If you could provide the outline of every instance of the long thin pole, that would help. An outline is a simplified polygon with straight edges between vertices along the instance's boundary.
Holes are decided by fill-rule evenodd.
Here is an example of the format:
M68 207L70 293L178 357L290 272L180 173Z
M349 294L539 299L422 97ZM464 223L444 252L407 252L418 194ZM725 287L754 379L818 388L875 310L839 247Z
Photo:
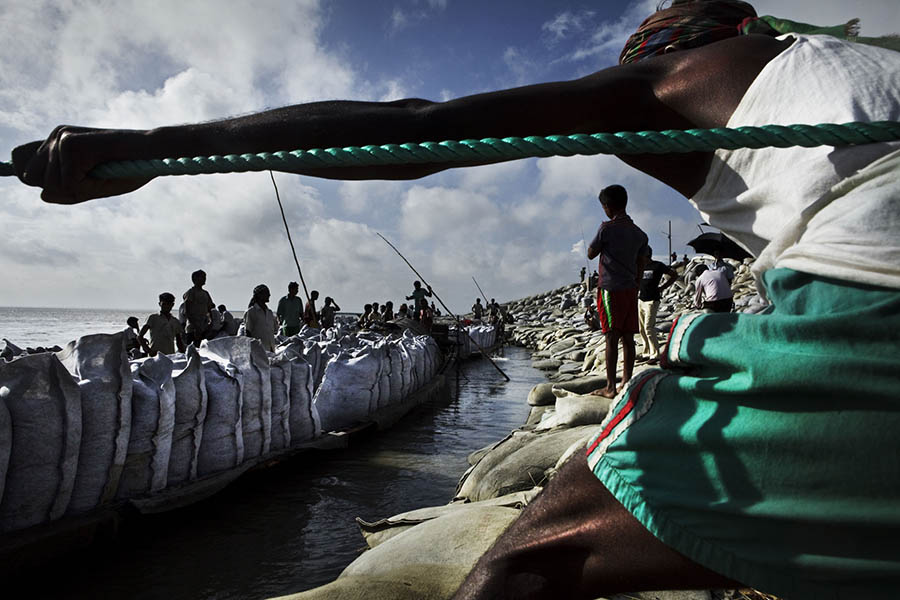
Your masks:
M473 276L472 277L473 281L481 294L485 302L485 306L487 309L488 304L489 304L485 294L484 293L480 287L480 286Z
M417 276L426 287L429 287L425 279L392 243L380 233L376 232L378 236L382 238L403 260ZM463 327L458 328L465 332L469 338L478 348L481 352L507 381L511 381L510 377L492 360L486 351ZM451 316L459 322L459 317L452 312L432 288L433 295L447 312Z
M587 257L587 248L586 239L583 230L583 226L581 226L581 233L583 242L584 250L584 255L586 263L587 270L586 271L586 275L588 282L590 282L591 276L591 272L590 261ZM590 290L590 286L588 283L587 288L588 293Z
M285 214L273 173L271 170L269 172L275 191L282 218L294 259L307 301L309 304L310 298L303 276L301 268L298 260Z

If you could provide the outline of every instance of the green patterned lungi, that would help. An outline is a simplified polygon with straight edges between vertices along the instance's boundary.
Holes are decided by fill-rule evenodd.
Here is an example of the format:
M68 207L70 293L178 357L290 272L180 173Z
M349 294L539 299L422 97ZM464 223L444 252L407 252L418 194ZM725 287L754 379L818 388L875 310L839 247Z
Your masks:
M772 306L761 314L684 314L672 328L662 368L639 373L622 391L588 450L588 461L596 476L641 523L664 543L702 565L752 587L793 600L900 598L900 290L850 283L777 268L763 276Z

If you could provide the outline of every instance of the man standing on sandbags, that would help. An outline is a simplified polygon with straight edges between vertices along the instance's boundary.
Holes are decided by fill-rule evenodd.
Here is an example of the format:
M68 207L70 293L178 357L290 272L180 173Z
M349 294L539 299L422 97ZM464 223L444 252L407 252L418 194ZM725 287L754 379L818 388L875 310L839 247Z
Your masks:
M657 338L656 323L656 316L661 300L662 292L674 283L678 276L677 272L671 267L652 259L652 249L648 247L647 261L643 269L640 284L638 309L640 330L644 354L650 364L657 364L659 360L660 350ZM667 276L666 282L660 285L663 275Z
M633 335L639 333L638 312L638 293L640 277L647 260L648 237L632 220L626 213L627 191L620 185L611 185L600 191L599 200L610 220L602 223L588 248L587 256L589 260L599 257L599 280L597 302L602 331L606 336L606 347L605 351L607 386L594 393L610 399L616 395L616 368L618 356L618 342L622 341L624 363L622 385L630 380L635 362L635 344Z
M194 343L197 348L205 338L211 322L210 311L216 308L209 294L203 287L206 283L207 275L203 270L198 270L192 273L191 278L194 285L183 294L184 305L187 324L185 331L188 336L189 341Z
M288 294L280 299L277 306L276 315L281 328L282 333L286 338L295 335L301 331L301 318L304 310L302 298L298 297L299 284L293 281L288 284Z

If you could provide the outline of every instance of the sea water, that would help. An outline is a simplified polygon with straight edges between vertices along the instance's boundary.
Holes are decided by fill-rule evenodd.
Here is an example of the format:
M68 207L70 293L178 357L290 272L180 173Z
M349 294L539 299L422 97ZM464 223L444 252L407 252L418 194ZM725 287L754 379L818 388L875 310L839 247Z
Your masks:
M81 336L96 333L114 333L127 328L126 320L131 316L136 316L142 325L149 315L159 311L151 308L137 309L92 309L56 308L0 307L0 339L5 338L20 348L51 347L55 345L63 347L69 342Z

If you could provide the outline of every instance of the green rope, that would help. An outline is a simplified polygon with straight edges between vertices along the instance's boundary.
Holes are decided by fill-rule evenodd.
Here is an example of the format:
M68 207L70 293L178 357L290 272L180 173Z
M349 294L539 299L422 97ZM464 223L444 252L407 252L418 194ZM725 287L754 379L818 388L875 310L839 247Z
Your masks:
M799 125L677 130L540 136L495 138L472 140L357 146L335 148L176 158L111 162L99 166L91 172L92 176L104 179L169 175L187 175L257 171L459 162L475 160L503 160L539 157L607 154L657 154L699 152L737 148L843 146L900 140L900 121L882 121L869 123L856 122L843 124ZM15 175L11 163L0 163L0 175Z

